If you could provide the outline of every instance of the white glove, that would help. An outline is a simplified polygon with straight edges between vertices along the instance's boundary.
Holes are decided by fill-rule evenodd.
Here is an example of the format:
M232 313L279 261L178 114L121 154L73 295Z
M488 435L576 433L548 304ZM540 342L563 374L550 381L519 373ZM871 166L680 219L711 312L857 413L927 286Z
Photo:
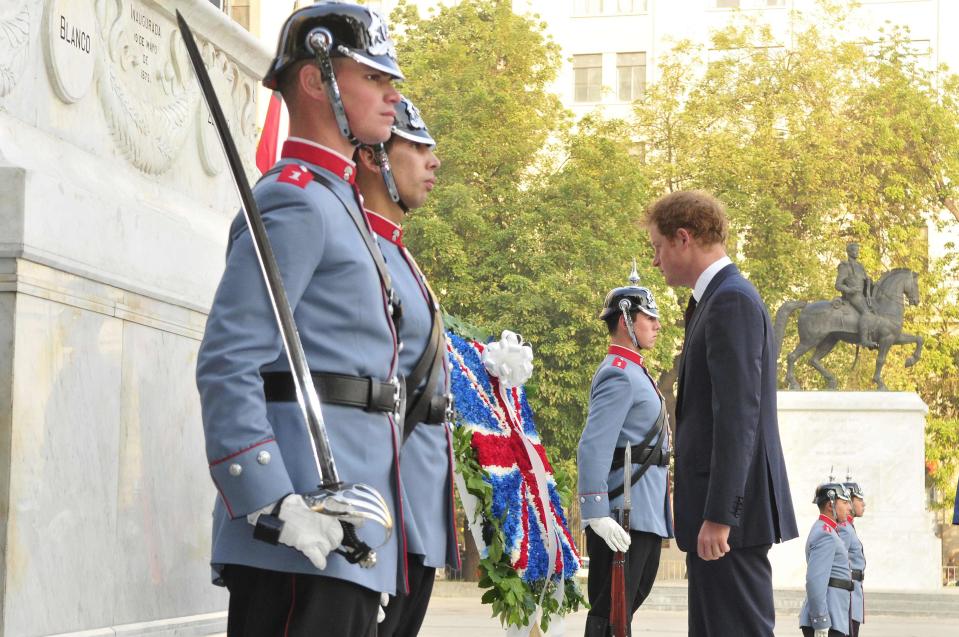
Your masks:
M616 521L609 517L587 519L586 521L589 527L604 540L611 550L615 552L626 552L630 546L631 540L629 533L622 528Z
M323 570L327 564L326 556L343 542L343 530L339 519L313 511L306 504L302 496L292 493L284 499L277 517L284 522L279 538L279 542L302 552L318 569ZM261 514L270 514L275 506L275 503L247 516L248 523L255 525Z
M814 635L814 637L828 637L829 629L827 628L822 628L824 629L819 629L815 630Z
M385 619L386 615L385 610L389 602L389 595L383 591L380 596L380 605L377 611L377 623L382 623Z

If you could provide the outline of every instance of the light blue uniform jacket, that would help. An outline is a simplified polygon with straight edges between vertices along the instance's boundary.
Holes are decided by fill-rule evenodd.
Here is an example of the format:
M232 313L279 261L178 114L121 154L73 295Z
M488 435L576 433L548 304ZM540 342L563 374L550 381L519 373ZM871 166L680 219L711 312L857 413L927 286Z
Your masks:
M455 569L460 567L455 528L452 482L452 453L450 431L447 424L431 424L419 423L403 445L400 453L401 473L403 477L403 510L408 553L422 556L424 565L441 569L448 564ZM402 318L398 321L400 341L399 368L404 378L412 372L427 346L431 331L431 319L425 278L413 259L402 245L402 229L383 217L367 211L393 281L393 287L402 303ZM448 368L444 355L444 369L436 393L443 396L449 387ZM445 335L439 346L445 349ZM442 322L438 308L436 318Z
M245 222L239 214L231 227L224 274L215 295L198 356L197 377L211 475L219 494L214 507L212 563L216 572L224 564L239 564L285 572L317 574L348 580L376 591L395 593L397 582L406 580L398 556L403 540L402 529L395 530L388 542L377 549L377 566L365 570L331 553L325 571L318 571L303 554L293 548L256 541L245 516L291 493L314 492L319 482L307 431L296 402L265 402L261 371L288 371L289 367ZM337 195L302 171L306 161L299 160L288 171L265 178L253 189L274 250L311 370L390 380L395 370L397 341L375 265L359 233ZM396 519L395 497L399 432L390 414L325 403L321 408L341 481L371 485L382 494ZM343 179L353 173L350 167L342 175L326 171L337 193L361 215L350 184ZM310 157L309 167L322 172L323 153L299 143L300 155ZM359 538L374 545L382 538L381 529L369 523L359 530Z
M847 550L836 529L836 523L821 515L811 528L805 547L807 565L806 584L806 596L800 612L800 626L811 627L816 630L829 628L849 635L851 593L844 589L827 586L831 577L850 581L851 575Z
M640 363L641 358L636 352L612 345L610 351L595 373L591 387L588 417L578 445L578 494L583 520L611 515L624 504L622 495L611 501L607 498L609 491L623 484L624 472L622 468L610 471L615 448L639 444L656 424L661 408L661 401L653 382ZM652 466L631 489L630 526L632 530L650 532L665 538L673 537L672 516L668 496L667 467ZM669 448L668 429L665 429L664 447ZM634 456L633 471L640 467ZM650 443L656 445L658 437Z
M866 562L862 543L851 520L838 526L839 534L847 549L851 569L864 571L866 567ZM856 621L862 623L864 619L864 601L863 582L854 580L855 589L852 594L851 617Z

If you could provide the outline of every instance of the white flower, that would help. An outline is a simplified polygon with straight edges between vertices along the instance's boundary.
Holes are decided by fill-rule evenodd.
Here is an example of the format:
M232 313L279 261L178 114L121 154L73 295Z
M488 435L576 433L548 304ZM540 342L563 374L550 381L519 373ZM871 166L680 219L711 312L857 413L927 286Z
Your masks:
M533 371L533 354L532 347L524 342L521 335L508 330L504 330L500 340L486 345L483 353L482 360L488 373L498 378L501 384L508 388L521 386L529 379Z

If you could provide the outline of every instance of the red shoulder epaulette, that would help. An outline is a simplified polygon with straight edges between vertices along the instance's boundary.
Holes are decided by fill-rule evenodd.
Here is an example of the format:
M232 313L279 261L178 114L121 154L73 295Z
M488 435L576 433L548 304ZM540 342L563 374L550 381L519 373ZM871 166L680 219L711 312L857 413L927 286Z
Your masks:
M313 175L308 169L301 165L291 164L283 168L277 179L277 182L291 184L305 189L308 184L313 180Z

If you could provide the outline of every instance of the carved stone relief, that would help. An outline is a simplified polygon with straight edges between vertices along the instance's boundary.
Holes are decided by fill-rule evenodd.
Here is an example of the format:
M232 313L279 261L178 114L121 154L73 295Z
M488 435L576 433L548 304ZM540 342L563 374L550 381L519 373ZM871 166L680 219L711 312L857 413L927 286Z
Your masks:
M225 166L220 147L203 102L178 30L165 14L151 10L143 0L96 0L98 24L105 51L99 56L98 91L113 138L123 154L139 169L149 174L161 174L170 168L184 145L191 123L196 122L201 163L208 174L215 177ZM229 119L238 123L238 130L232 131L245 163L253 165L253 143L256 129L255 86L229 57L207 41L202 47L204 58L223 108Z
M25 67L29 49L29 31L31 20L31 6L35 4L32 0L22 0L13 3L7 2L7 6L0 9L0 97L7 95L16 86Z
M96 58L99 54L99 41L96 35L96 15L89 0L52 0L47 5L42 30L49 79L60 99L67 103L77 102L85 96L92 82Z
M169 169L183 145L188 129L188 120L198 100L199 93L193 82L187 82L188 63L178 32L170 23L135 0L97 0L98 23L106 51L98 58L98 91L113 138L123 154L139 169L149 174L160 174Z
M224 53L207 42L201 46L201 52L219 101L226 114L234 112L238 115L231 120L231 133L243 157L244 164L249 167L255 163L252 151L256 128L255 87L253 82L243 76L237 64ZM225 160L219 139L205 103L201 103L197 113L197 137L200 155L205 171L212 176L219 174L225 166Z

